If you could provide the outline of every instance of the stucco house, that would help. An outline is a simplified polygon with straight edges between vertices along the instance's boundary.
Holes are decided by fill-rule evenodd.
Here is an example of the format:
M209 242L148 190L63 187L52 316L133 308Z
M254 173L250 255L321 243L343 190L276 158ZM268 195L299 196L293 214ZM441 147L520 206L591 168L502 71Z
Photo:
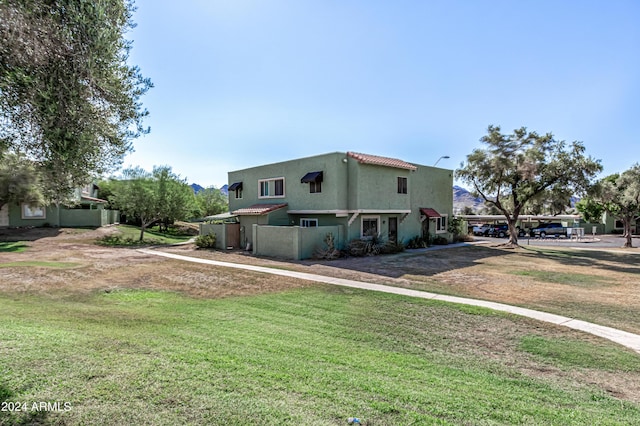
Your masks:
M66 204L51 204L44 206L36 206L25 203L13 203L5 204L0 211L0 227L37 227L41 226L64 227L98 227L117 222L119 215L118 211L105 210L104 206L108 201L98 198L98 185L90 184L75 190L70 203Z
M429 233L451 239L447 230L449 218L453 215L453 171L411 163L398 159L352 152L336 152L228 172L229 207L230 214L239 218L239 225L227 225L225 230L216 228L221 247L237 247L250 248L254 254L276 256L299 259L311 257L313 250L321 244L327 233L332 233L337 244L342 246L352 239L361 238L375 233L391 241L404 241ZM208 227L201 232L210 232Z

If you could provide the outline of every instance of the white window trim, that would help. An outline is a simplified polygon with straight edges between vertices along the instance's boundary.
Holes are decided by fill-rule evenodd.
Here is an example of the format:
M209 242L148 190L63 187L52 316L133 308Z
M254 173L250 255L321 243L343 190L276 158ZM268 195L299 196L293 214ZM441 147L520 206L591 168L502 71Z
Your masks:
M243 189L238 188L233 191L235 194L235 199L242 199L243 197Z
M22 219L27 219L25 220L34 219L34 220L41 219L46 219L46 207L34 206L32 206L26 203L22 203L21 208L21 215ZM25 212L29 211L30 213L33 208L40 210L43 213L39 215L28 214Z
M276 178L260 179L258 181L258 198L260 199L283 198L285 198L286 194L286 181L284 177L274 177ZM263 182L274 182L278 180L282 180L283 184L283 195L275 195L261 196L261 187ZM275 182L273 185L269 184L269 193L272 189L275 193Z
M378 232L379 235L381 231L380 224L381 223L379 215L375 216L368 215L370 216L360 216L361 220L360 226L360 230L361 238L365 238L364 231L363 224L364 220L369 220L373 219L377 220L377 224L376 228Z
M303 225L304 222L315 222L315 226L313 227L318 227L318 219L316 218L301 218L300 221L300 227L311 227L307 225Z
M436 218L436 234L438 234L447 233L448 221L448 214L441 214L441 218ZM438 223L442 221L443 220L444 220L444 224L443 229L439 229L438 227Z

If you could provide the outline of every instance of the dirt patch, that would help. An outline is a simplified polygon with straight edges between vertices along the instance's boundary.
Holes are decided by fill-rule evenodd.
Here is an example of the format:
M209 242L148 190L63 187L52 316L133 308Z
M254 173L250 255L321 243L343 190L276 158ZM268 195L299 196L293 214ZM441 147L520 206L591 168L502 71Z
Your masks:
M9 263L25 261L56 262L70 262L78 265L73 268L63 269L49 268L45 266L20 266L0 268L0 291L8 292L61 295L89 293L97 291L110 291L121 288L133 288L163 290L183 292L192 296L209 298L237 296L278 291L311 285L312 284L282 277L276 280L268 275L229 269L212 268L208 266L164 259L159 257L145 254L130 248L114 248L95 245L95 239L114 232L116 228L106 227L93 230L38 228L23 230L4 230L0 239L6 241L27 241L28 249L20 253L0 253L0 263Z

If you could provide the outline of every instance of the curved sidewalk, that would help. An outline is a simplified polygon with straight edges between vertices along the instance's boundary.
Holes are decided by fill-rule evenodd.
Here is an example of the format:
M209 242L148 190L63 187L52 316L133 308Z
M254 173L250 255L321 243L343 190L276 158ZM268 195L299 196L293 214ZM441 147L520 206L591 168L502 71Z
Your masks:
M165 257L184 261L245 270L289 277L341 286L408 296L426 299L438 300L453 303L478 306L522 316L563 326L589 333L615 342L640 353L640 335L635 334L612 328L566 317L494 302L438 294L421 291L351 280L306 273L245 264L241 264L211 260L186 256L147 249L138 249L138 251L146 254Z

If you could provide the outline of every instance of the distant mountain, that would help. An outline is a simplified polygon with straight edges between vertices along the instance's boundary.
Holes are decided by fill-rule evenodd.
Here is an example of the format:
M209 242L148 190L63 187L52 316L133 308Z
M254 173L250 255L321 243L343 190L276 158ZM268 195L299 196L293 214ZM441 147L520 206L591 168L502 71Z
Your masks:
M201 191L205 189L207 189L198 184L194 183L190 185L190 186L196 194ZM224 195L228 195L228 185L226 184L219 188L219 189Z
M205 189L205 188L197 184L194 183L190 185L194 192L195 193L197 194L199 192Z
M464 188L457 186L453 186L453 202L454 212L458 213L463 211L465 207L470 207L475 213L479 213L484 207L484 200L481 198L474 197L469 191Z
M464 188L457 186L453 186L453 204L455 213L459 214L463 211L465 207L470 207L473 211L473 213L478 214L482 212L485 208L484 200L481 198L474 197L470 192ZM573 195L570 200L570 207L575 209L575 204L581 199Z

